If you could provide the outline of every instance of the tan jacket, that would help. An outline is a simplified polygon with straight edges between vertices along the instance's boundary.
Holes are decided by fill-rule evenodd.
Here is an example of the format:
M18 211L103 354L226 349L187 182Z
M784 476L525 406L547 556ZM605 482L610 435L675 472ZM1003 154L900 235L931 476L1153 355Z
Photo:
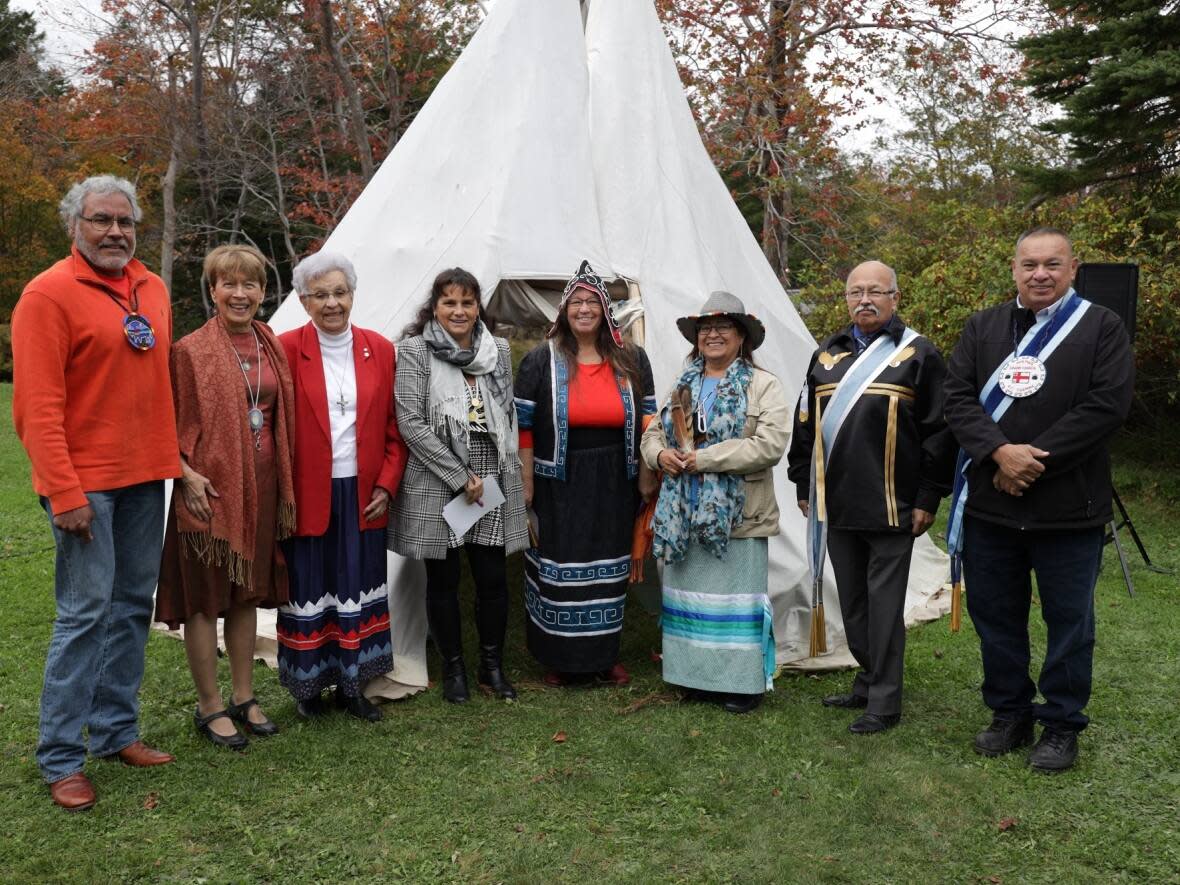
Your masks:
M755 368L747 392L747 416L742 438L725 441L697 450L697 465L700 472L741 474L745 481L745 504L742 524L731 533L733 538L769 537L779 533L779 513L772 477L772 469L783 457L790 434L791 418L782 385L774 374ZM659 414L644 433L641 443L641 453L648 466L659 471L658 454L669 446Z

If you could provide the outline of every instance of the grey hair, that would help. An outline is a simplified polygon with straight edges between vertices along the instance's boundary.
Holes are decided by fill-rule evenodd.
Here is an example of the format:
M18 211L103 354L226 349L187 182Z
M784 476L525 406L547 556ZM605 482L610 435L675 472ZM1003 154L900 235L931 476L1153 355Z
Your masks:
M60 216L68 231L72 232L72 226L82 214L82 207L86 197L92 194L102 195L113 194L120 194L127 198L131 206L133 220L138 223L142 218L142 212L138 204L134 185L129 180L108 174L104 174L90 177L72 186L60 202L59 207Z
M322 250L305 258L296 265L292 274L292 286L300 297L308 295L312 282L335 270L344 273L349 289L355 292L357 281L356 271L351 261L340 253Z

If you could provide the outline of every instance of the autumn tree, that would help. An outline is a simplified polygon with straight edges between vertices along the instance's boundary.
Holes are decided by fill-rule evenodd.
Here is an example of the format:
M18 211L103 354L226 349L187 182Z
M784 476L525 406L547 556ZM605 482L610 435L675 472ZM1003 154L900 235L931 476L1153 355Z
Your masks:
M53 174L52 160L59 150L60 121L55 118L65 88L59 73L43 63L43 37L31 12L11 10L9 0L0 0L0 323L6 323L25 282L64 252L66 238L57 221L56 210L60 183ZM0 356L0 375L8 371L7 356Z
M790 284L796 265L807 258L817 259L839 242L840 219L848 194L838 186L842 160L841 141L848 128L841 120L871 102L874 79L882 74L882 62L908 43L922 50L934 41L962 43L1001 39L989 32L1003 17L1018 15L1023 5L954 0L909 3L887 0L659 0L709 150L730 181L748 187L760 205L759 232L766 256L783 280Z

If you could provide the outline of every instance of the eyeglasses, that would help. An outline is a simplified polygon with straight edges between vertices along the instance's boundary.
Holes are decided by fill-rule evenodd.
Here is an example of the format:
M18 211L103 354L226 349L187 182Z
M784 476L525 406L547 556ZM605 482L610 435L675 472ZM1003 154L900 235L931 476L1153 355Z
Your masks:
M352 290L345 287L340 287L330 291L314 291L302 296L310 299L318 303L325 302L331 297L335 297L337 301L342 301L352 296Z
M895 289L882 290L878 289L854 289L845 292L846 301L855 302L860 300L866 296L874 300L893 296L898 291Z
M89 223L94 226L97 230L105 232L109 230L116 225L123 230L134 231L137 222L130 216L122 216L116 217L103 214L88 216L79 216L80 219Z
M601 303L599 299L595 298L591 299L572 299L567 302L567 307L577 310L583 307L597 308L601 308Z
M735 322L728 320L720 320L718 321L707 321L698 323L697 328L697 332L698 336L706 336L714 332L724 335L734 332L737 327Z

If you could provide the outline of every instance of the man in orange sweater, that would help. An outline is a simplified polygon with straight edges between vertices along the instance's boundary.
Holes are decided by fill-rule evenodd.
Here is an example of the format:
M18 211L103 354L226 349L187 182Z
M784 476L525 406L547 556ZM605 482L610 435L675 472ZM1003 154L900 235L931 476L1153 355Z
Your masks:
M136 225L141 216L132 184L106 174L75 184L61 203L61 215L73 240L71 254L28 282L13 313L14 424L31 461L33 485L50 519L56 546L56 615L46 663L36 759L56 804L72 811L94 806L96 793L83 771L86 755L115 757L134 767L170 763L174 757L144 745L138 735L138 699L164 525L164 480L180 475L169 368L172 331L169 295L161 279L134 258Z

